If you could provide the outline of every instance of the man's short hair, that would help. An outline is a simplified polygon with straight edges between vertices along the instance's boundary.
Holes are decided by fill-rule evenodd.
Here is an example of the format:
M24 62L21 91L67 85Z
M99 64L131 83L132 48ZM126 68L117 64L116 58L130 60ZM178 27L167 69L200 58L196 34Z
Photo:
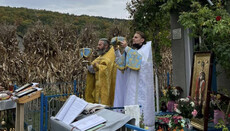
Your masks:
M144 41L143 44L146 44L146 37L144 33L140 31L136 31L135 33L140 35L142 39L143 37Z
M106 44L109 45L110 43L108 39L106 38L102 38L98 41L103 41L104 43L105 46Z

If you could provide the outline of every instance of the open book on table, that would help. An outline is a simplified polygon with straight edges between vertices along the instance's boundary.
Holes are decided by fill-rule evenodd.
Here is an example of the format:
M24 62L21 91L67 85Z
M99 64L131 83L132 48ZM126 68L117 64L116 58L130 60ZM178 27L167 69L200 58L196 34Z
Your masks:
M95 114L88 116L82 119L71 124L70 124L71 126L76 128L82 131L83 131L94 128L98 126L98 127L102 127L106 121L107 120L102 117Z
M82 113L82 112L85 108L88 103L82 99L77 97L78 96L72 95L66 100L66 101L62 107L56 115L55 118L58 120L62 121L64 123L69 125L69 124L73 122L76 117L78 117L79 114Z

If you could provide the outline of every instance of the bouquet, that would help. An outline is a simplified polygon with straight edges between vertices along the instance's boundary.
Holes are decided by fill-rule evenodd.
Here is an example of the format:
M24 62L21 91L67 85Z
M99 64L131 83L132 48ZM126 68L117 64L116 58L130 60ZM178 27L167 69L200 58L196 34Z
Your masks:
M227 110L229 102L230 102L230 98L222 94L218 93L212 93L211 95L210 93L211 101L210 99L210 104L214 110L219 109L217 110L225 111Z
M182 88L178 86L174 87L170 87L170 86L165 90L166 98L167 96L170 100L175 101L179 98L180 98L180 96L183 91L183 89Z
M170 118L173 116L171 115L166 115L164 116L156 116L156 120L160 123L165 124L169 124Z
M182 116L178 116L177 114L175 115L168 115L170 114L163 116L156 116L157 123L160 123L160 125L158 125L156 125L156 126L158 130L156 131L162 131L166 129L166 130L174 131L175 130L182 130L183 128L184 126L185 128L186 122L183 118ZM164 127L160 126L163 125L165 125L166 124L170 127L167 129L163 126Z
M185 118L187 118L191 119L192 117L196 117L197 114L197 110L195 108L195 104L190 97L186 97L188 98L183 98L179 99L178 104L175 104L174 109L176 112Z
M171 130L175 130L179 129L179 130L183 129L184 126L185 128L185 123L186 123L182 116L179 116L176 115L172 116L172 117L169 122L169 127Z
M222 94L218 93L213 93L211 94L210 95L211 99L210 101L210 105L213 110L214 110L213 114L214 118L214 123L215 125L220 122L222 121L220 120L224 121L222 122L225 126L226 124L226 123L230 122L229 113L230 115L230 98Z

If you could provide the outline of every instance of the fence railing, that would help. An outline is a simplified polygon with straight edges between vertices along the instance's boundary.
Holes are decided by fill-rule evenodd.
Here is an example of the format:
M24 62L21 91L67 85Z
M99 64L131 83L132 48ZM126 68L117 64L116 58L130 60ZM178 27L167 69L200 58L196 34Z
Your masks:
M76 80L72 82L64 82L54 83L42 84L38 85L43 89L43 91L40 98L36 99L25 104L25 129L29 128L33 131L47 131L51 130L49 119L51 116L55 116L64 103L68 97L68 96L73 94L82 97L81 93L78 92L84 92L83 82L80 81L79 84ZM134 130L141 131L147 131L143 129L129 124L124 125L125 129L126 130L130 129ZM82 88L81 86L77 85L82 85Z

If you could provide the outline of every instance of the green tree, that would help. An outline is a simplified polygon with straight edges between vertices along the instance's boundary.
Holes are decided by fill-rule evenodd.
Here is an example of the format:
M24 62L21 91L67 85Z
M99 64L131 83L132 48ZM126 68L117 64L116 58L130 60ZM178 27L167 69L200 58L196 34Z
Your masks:
M108 31L108 27L112 25L114 21L123 22L127 22L127 20L115 19L99 17L93 17L85 15L79 16L72 15L66 14L62 14L57 12L53 12L44 10L39 10L23 8L19 8L3 7L0 6L0 23L14 24L18 27L17 32L18 33L22 35L24 35L30 26L34 26L33 24L37 22L38 21L42 22L43 25L46 25L51 26L57 22L55 21L63 22L61 23L73 24L77 30L78 33L80 33L81 29L85 27L86 24L90 23L95 26L93 27L95 30L99 30L99 31L101 35L99 36L104 36L106 35L106 31Z
M27 19L27 20L21 22L17 28L17 32L20 32L18 33L22 35L26 33L28 26L29 28L32 24L33 25L34 22L31 20Z
M155 56L158 60L159 63L160 57L158 52L160 47L166 43L166 45L170 45L169 34L169 13L176 12L180 13L179 22L186 28L192 29L192 34L190 35L194 38L200 37L202 40L199 50L202 51L212 51L215 53L216 59L224 68L230 72L230 45L229 41L230 27L230 19L229 10L230 4L229 0L212 0L213 6L207 1L199 0L144 0L133 0L127 4L127 9L130 13L131 18L133 18L132 25L133 26L132 30L140 30L144 32L148 35L148 39L152 40L154 42ZM194 49L197 51L198 47Z
M192 29L192 33L191 35L195 38L201 37L201 42L199 46L200 47L194 50L196 51L213 51L216 57L217 62L219 62L221 66L229 72L230 72L230 43L229 39L230 35L230 15L222 5L221 2L216 3L214 7L204 6L203 6L198 2L194 2L191 6L191 11L187 12L182 12L179 18L179 21L184 27Z
M161 7L164 3L166 3L161 0L132 0L131 3L127 3L127 9L130 13L130 17L134 19L131 22L132 27L131 29L133 33L137 30L139 30L143 32L147 35L147 39L153 41L153 43L155 58L156 62L159 64L161 60L160 51L161 46L170 46L170 41L169 37L170 33L170 21L169 23L170 17L169 12L166 12L161 9Z

